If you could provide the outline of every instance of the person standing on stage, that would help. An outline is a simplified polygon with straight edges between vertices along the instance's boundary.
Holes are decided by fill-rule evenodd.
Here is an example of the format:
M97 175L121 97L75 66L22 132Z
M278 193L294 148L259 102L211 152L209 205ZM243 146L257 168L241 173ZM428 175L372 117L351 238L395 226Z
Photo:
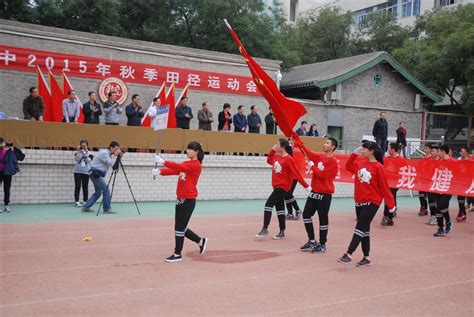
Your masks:
M384 199L389 208L389 212L395 212L395 202L389 188L383 168L383 158L384 154L379 146L374 142L364 142L362 147L356 148L346 164L346 169L355 175L354 184L354 197L356 205L357 222L353 236L347 251L337 261L343 264L348 264L352 263L352 255L360 243L362 244L362 249L364 256L355 266L359 267L372 265L369 257L370 247L370 225L377 212L382 201ZM364 159L358 159L361 154Z
M285 227L286 229L284 203L285 197L290 189L293 181L295 178L309 192L309 186L299 172L292 156L292 149L288 141L284 139L280 139L278 143L274 145L267 158L267 163L272 166L272 183L273 191L265 203L263 228L261 230L256 236L258 238L266 236L269 234L268 229L272 214L273 208L275 206L278 218L280 230L278 234L273 237L273 239L278 240L285 238Z
M198 195L197 185L202 169L202 162L204 158L204 152L199 142L190 142L186 151L188 160L182 163L177 163L165 160L156 155L155 162L165 167L161 169L155 168L152 174L155 176L160 176L178 175L177 196L175 211L175 249L172 255L165 259L166 262L175 262L182 261L182 251L185 237L193 241L198 244L200 256L205 253L208 239L204 237L202 238L187 227L190 220L196 204L196 199Z
M303 143L296 142L295 145L301 148L310 160L309 165L313 173L311 185L312 189L307 199L303 213L303 218L304 224L308 237L308 242L299 249L302 251L310 251L314 253L322 253L326 252L326 246L329 223L328 215L334 190L334 181L338 172L338 166L337 161L334 157L334 152L338 146L338 142L333 138L327 138L323 146L323 154L310 151ZM318 212L319 224L319 244L315 238L314 229L312 219L316 211Z

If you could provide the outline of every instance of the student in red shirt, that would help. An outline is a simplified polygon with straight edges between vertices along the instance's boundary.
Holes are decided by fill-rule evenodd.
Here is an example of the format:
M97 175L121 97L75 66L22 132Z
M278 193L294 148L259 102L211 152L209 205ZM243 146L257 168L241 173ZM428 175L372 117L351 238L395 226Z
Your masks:
M444 236L452 231L453 223L450 218L449 211L449 202L451 198L451 194L438 194L436 219L437 219L438 230L432 236L439 237ZM439 158L439 162L448 161L456 161L455 159L449 156L450 149L448 145L444 144L439 147L440 153ZM444 220L446 220L446 228L444 231Z
M392 194L395 202L395 212L391 213L386 203L384 205L384 216L381 222L381 226L393 226L394 224L393 218L396 217L397 207L397 196L398 188L389 188ZM399 144L395 143L390 143L388 151L389 156L384 158L385 163L392 161L396 162L396 161L400 160L404 161L404 157L402 157L399 153L400 148Z
M302 251L310 251L314 253L322 253L326 252L326 246L329 222L328 215L334 190L334 180L338 172L338 166L337 161L334 157L334 152L338 145L338 141L332 138L327 138L323 146L323 154L310 151L303 143L295 143L295 145L301 148L306 154L310 160L308 164L313 172L311 186L312 190L308 196L304 209L303 216L303 221L308 237L308 242L299 249ZM317 210L318 214L319 222L319 243L316 243L312 218Z
M351 242L346 253L337 261L344 264L350 264L352 261L352 254L361 242L364 258L355 265L361 267L371 265L369 257L370 247L370 224L374 217L383 199L389 208L389 212L395 212L395 203L386 179L383 168L383 152L375 142L363 142L362 147L356 148L346 164L346 169L355 174L354 185L354 195L356 206L357 222L354 234ZM360 154L366 159L358 159Z
M268 164L273 166L272 173L272 186L274 190L265 203L264 214L264 221L262 230L255 236L258 238L269 235L268 228L272 215L273 207L275 207L279 222L280 232L272 238L278 240L285 237L285 208L284 204L285 198L292 185L293 179L297 179L304 188L308 191L310 190L309 186L299 172L292 156L292 149L288 141L284 139L280 139L278 143L274 145L268 156L267 161Z
M187 148L187 156L188 160L182 163L177 163L163 160L160 156L156 156L155 162L160 165L164 165L164 169L153 169L153 175L158 176L179 175L177 187L177 198L175 212L175 250L172 255L165 259L166 262L177 262L182 260L182 251L185 237L193 241L199 245L200 255L203 255L206 250L208 238L201 238L187 227L195 207L198 194L197 185L202 169L202 162L204 157L204 153L201 146L198 142L191 142Z

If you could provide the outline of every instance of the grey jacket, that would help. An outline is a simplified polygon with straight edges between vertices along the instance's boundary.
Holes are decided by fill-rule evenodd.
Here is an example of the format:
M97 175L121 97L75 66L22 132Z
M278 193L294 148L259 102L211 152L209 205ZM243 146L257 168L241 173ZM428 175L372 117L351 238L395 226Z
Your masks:
M104 114L105 112L105 123L119 123L120 121L120 116L118 116L122 113L122 109L120 108L118 103L116 101L113 105L108 99L104 104L103 109Z
M91 168L91 163L90 152L89 152L80 151L75 154L74 162L75 161L74 173L85 174L89 174L90 166Z
M208 110L209 111L205 112L201 110L198 111L199 130L212 130L211 121L208 120L211 118L213 118L212 112Z
M91 169L99 170L106 174L109 168L110 167L114 165L116 161L116 157L111 155L110 150L108 149L100 149L98 153L94 158L91 163Z

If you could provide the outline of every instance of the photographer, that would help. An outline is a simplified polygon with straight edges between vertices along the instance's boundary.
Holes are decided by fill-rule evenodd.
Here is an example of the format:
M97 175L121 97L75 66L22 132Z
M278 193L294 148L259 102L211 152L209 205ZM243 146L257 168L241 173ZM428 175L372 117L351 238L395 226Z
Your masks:
M12 180L13 175L20 171L18 165L18 161L24 161L25 155L18 149L13 147L13 143L6 143L4 139L0 137L0 184L4 183L3 184L4 190L4 212L12 212L9 206L10 200L10 191Z
M91 162L94 156L89 153L88 140L81 140L76 153L74 154L75 160L74 174L75 188L74 192L75 204L76 207L82 207L82 205L79 201L79 197L81 186L83 191L83 205L88 199L89 170L91 166Z
M90 178L94 186L95 191L83 207L82 212L94 212L90 209L103 193L104 214L113 214L117 213L111 210L111 198L109 189L105 179L109 167L114 166L115 169L119 166L115 166L117 161L120 160L122 153L119 143L113 140L110 144L108 149L101 149L96 157L94 157L91 163L91 168L89 172Z

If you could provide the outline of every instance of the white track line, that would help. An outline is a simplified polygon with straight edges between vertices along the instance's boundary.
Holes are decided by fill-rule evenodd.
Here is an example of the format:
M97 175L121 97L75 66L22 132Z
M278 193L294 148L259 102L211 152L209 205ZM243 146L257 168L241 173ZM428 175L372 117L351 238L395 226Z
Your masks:
M265 315L284 314L302 311L307 310L311 310L317 308L328 306L338 305L368 300L391 296L407 294L420 291L424 291L444 287L468 284L474 282L474 278L469 280L461 281L449 283L445 283L422 287L384 293L376 295L363 297L346 299L342 300L325 303L308 306L291 309L272 312L264 313Z
M191 286L210 285L214 284L235 282L244 281L251 279L257 279L262 280L272 276L279 276L299 274L306 274L334 269L335 265L333 266L315 269L291 271L263 274L251 276L245 275L238 277L228 279L216 280L204 282L196 282L185 284L173 285L173 284L161 287L134 289L103 293L94 294L79 296L73 296L40 300L0 305L0 308L19 307L47 303L51 303L75 300L87 299L126 294L130 294L148 292L163 290L167 290L172 287L183 289ZM474 253L474 251L461 252L449 253L417 257L400 259L389 261L381 261L378 263L393 263L400 262L404 263L408 261L441 257L444 257L469 253ZM474 281L473 280L454 282L457 283L466 283ZM375 298L383 294L372 296ZM399 291L400 292L410 291L409 290ZM428 289L434 286L427 286ZM307 306L311 309L314 307ZM397 292L392 292L396 294Z

